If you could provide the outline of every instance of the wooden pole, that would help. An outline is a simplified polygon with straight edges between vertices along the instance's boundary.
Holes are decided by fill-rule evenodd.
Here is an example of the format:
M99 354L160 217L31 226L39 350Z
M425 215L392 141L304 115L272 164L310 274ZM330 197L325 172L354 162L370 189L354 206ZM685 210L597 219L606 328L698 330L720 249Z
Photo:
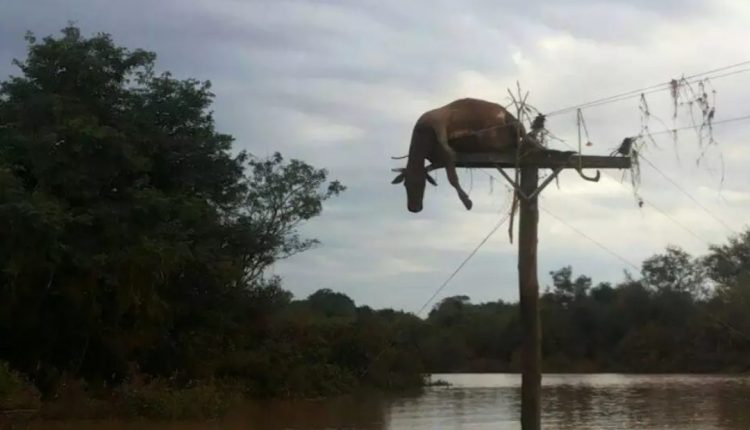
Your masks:
M538 168L552 168L555 175L562 169L568 168L576 169L583 179L596 182L599 178L599 172L594 176L586 176L581 169L602 168L627 169L631 167L632 162L630 157L596 156L586 156L568 152L548 150L526 155L518 160L517 154L505 153L465 153L457 154L456 167L479 168L520 168L520 185L502 171L503 175L517 191L520 203L518 245L519 296L522 337L521 365L522 370L521 421L522 430L541 430L541 325L539 313L539 288L537 270L538 223L539 217L538 205L539 183ZM542 188L549 183L549 179L541 184Z
M535 194L532 198L526 199L520 196L518 251L519 290L520 312L522 331L522 379L521 424L522 430L541 430L541 328L538 305L539 291L537 268L538 222L539 215L537 197ZM520 188L526 196L532 196L538 185L538 167L521 167Z

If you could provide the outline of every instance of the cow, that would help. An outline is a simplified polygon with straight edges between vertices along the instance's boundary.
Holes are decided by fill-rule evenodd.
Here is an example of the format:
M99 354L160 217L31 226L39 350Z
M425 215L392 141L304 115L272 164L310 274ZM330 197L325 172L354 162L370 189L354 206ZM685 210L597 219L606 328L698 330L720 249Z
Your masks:
M436 186L434 179L429 175L429 171L445 166L448 181L456 190L461 201L468 211L472 208L472 203L467 193L461 188L455 167L456 153L501 153L516 152L521 144L530 149L543 149L536 139L528 139L523 124L499 104L472 98L464 98L452 102L442 107L428 111L420 116L413 129L406 168L396 169L399 173L391 183L396 184L403 182L407 193L407 209L414 213L422 211L426 180ZM431 161L431 165L425 168L425 160Z

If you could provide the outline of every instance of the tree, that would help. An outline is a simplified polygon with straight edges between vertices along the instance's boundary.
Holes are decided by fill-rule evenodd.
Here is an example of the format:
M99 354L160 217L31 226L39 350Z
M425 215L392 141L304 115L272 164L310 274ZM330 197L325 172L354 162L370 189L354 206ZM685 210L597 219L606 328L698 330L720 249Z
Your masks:
M300 160L292 160L286 165L281 154L277 153L267 160L258 160L253 158L249 160L250 173L242 182L246 191L242 195L241 203L230 216L236 224L233 236L239 241L232 244L238 253L242 255L244 283L251 283L257 279L269 265L280 259L308 250L319 243L314 239L302 239L297 231L297 227L304 221L319 215L324 201L340 193L344 188L337 180L326 184L327 171L316 169ZM325 186L324 192L319 190Z
M344 294L335 292L329 289L320 289L309 296L306 300L308 306L313 310L320 313L326 317L353 317L356 312L356 307L354 301Z
M674 292L697 296L702 293L705 276L700 262L694 260L689 254L677 247L669 246L664 254L657 254L644 261L642 265L642 274L644 282L658 292L663 293Z
M263 279L263 270L277 259L312 248L316 240L301 238L296 229L304 221L320 214L323 202L345 189L337 182L326 182L327 172L297 160L285 161L279 153L267 160L232 151L233 137L216 131L210 106L213 100L210 82L174 79L169 73L155 74L155 53L118 47L107 33L85 38L75 26L67 26L59 38L27 35L28 55L24 61L14 60L22 74L0 83L0 225L0 279L0 356L40 380L53 380L62 372L79 373L92 379L120 379L139 367L167 373L180 369L210 369L210 361L220 359L222 350L244 342L244 331L266 313L291 299L275 279Z
M703 259L703 263L707 269L708 275L718 286L721 289L729 289L743 285L747 286L750 278L750 230L729 238L728 243L724 245L712 246L708 255Z
M448 297L442 300L430 311L429 318L438 324L447 326L456 325L462 320L464 309L471 304L469 296L463 295Z
M572 269L569 265L556 271L549 272L552 278L553 286L551 294L559 303L568 304L586 297L592 283L592 279L581 274L574 281L572 277Z

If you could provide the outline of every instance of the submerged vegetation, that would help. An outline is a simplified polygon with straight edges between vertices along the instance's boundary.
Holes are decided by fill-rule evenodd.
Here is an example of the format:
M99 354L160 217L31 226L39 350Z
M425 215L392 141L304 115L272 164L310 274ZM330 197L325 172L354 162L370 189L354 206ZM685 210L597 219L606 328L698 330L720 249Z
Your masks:
M244 397L312 397L347 393L364 388L404 390L423 386L427 372L515 371L519 369L520 330L517 304L500 301L473 305L467 296L446 297L425 318L399 311L358 306L346 295L325 289L296 301L278 279L264 276L265 269L279 259L313 248L318 242L299 236L298 226L321 213L324 202L345 190L339 182L328 180L327 171L276 154L264 160L232 149L232 137L214 130L209 83L154 73L154 53L117 47L105 33L86 38L72 25L60 37L37 40L29 34L28 58L16 62L22 73L0 84L0 352L0 409L38 409L47 417L112 415L175 418L217 416ZM552 273L550 285L541 299L545 371L702 372L750 370L750 231L697 259L674 247L643 262L641 274L630 274L618 285L598 284L566 267Z

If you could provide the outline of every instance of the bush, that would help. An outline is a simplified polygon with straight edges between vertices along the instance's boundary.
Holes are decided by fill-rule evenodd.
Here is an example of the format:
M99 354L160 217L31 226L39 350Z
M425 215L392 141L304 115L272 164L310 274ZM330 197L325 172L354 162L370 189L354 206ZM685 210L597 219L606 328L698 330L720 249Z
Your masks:
M7 363L0 362L0 410L25 409L37 409L40 404L40 395L37 389L25 378L17 372L11 370Z
M141 417L155 419L203 419L222 417L232 405L236 405L242 398L242 392L233 385L211 381L193 383L183 387L175 387L171 380L155 379L145 383L139 381L125 383L117 389L116 394L119 400L121 412L129 417Z
M44 396L41 414L44 419L98 419L113 416L114 408L110 396L106 393L94 393L89 385L82 379L63 374L58 379L52 395L48 398Z

